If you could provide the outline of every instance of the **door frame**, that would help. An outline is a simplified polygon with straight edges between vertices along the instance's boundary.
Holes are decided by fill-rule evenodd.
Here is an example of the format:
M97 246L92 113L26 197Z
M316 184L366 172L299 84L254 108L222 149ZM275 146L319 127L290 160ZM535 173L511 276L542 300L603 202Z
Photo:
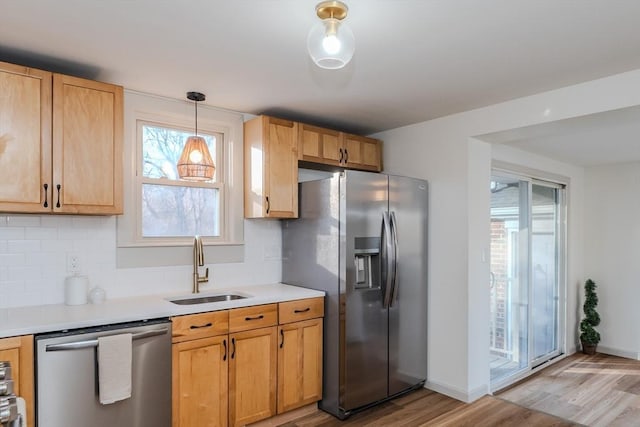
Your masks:
M527 342L528 348L527 365L510 375L489 383L489 391L493 393L514 383L536 372L549 364L559 360L559 356L566 355L566 347L567 279L567 194L568 180L557 176L550 178L541 177L539 173L521 173L498 166L494 164L491 171L491 180L498 178L512 179L527 183L527 198L526 202L528 223L526 240L527 254L526 277L528 289L527 314L527 325L528 331ZM558 342L556 350L539 357L533 358L533 343L532 322L533 296L532 240L532 185L538 185L558 189L557 216L555 223L556 237L556 260L557 266L556 279L558 283L558 324L556 328L556 334Z

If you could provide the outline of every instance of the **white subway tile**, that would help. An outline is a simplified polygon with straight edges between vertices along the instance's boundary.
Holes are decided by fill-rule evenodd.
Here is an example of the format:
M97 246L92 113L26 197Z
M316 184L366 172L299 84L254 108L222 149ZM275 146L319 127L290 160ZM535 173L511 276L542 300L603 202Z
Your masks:
M49 240L58 239L58 228L52 227L25 227L25 239Z
M25 229L22 227L2 227L0 230L0 240L11 240L24 239L25 235Z
M41 252L67 252L73 250L73 240L65 240L60 239L56 240L41 240Z
M8 267L8 281L16 281L39 280L42 278L42 273L40 267L28 267L19 266L15 267Z
M25 254L13 254L7 253L9 254L0 254L0 266L8 266L6 267L15 266L21 266L25 265Z
M7 226L12 227L40 227L41 223L41 217L37 215L12 215L6 217Z
M63 228L67 227L71 227L72 221L70 216L64 215L42 215L41 218L41 226L44 227Z
M41 250L41 240L7 240L7 253L30 253L37 252Z

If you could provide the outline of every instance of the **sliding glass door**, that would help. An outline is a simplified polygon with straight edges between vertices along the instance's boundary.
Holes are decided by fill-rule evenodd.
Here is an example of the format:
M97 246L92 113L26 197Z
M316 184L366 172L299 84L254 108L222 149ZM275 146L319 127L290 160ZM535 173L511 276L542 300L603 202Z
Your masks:
M496 389L518 378L536 366L558 355L561 351L562 305L564 244L563 191L562 186L520 177L495 175L491 183L491 203L490 350L491 388Z

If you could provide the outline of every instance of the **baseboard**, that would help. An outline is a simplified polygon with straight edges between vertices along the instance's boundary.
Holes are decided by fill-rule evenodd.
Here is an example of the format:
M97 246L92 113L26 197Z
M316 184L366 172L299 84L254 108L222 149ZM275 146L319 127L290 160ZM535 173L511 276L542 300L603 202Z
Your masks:
M606 346L598 345L596 350L598 353L602 353L615 356L636 360L640 360L640 353L638 352L629 351Z
M427 381L425 384L425 388L464 402L466 403L470 403L488 394L489 387L486 385L481 386L471 391L463 390L433 381Z

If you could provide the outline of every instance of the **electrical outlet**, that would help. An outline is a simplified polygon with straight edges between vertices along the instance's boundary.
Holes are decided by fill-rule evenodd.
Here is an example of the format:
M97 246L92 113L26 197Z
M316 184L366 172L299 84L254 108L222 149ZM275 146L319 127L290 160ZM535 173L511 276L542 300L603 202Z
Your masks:
M81 270L80 260L80 256L76 253L70 253L68 254L67 255L67 272L70 273L79 273Z

